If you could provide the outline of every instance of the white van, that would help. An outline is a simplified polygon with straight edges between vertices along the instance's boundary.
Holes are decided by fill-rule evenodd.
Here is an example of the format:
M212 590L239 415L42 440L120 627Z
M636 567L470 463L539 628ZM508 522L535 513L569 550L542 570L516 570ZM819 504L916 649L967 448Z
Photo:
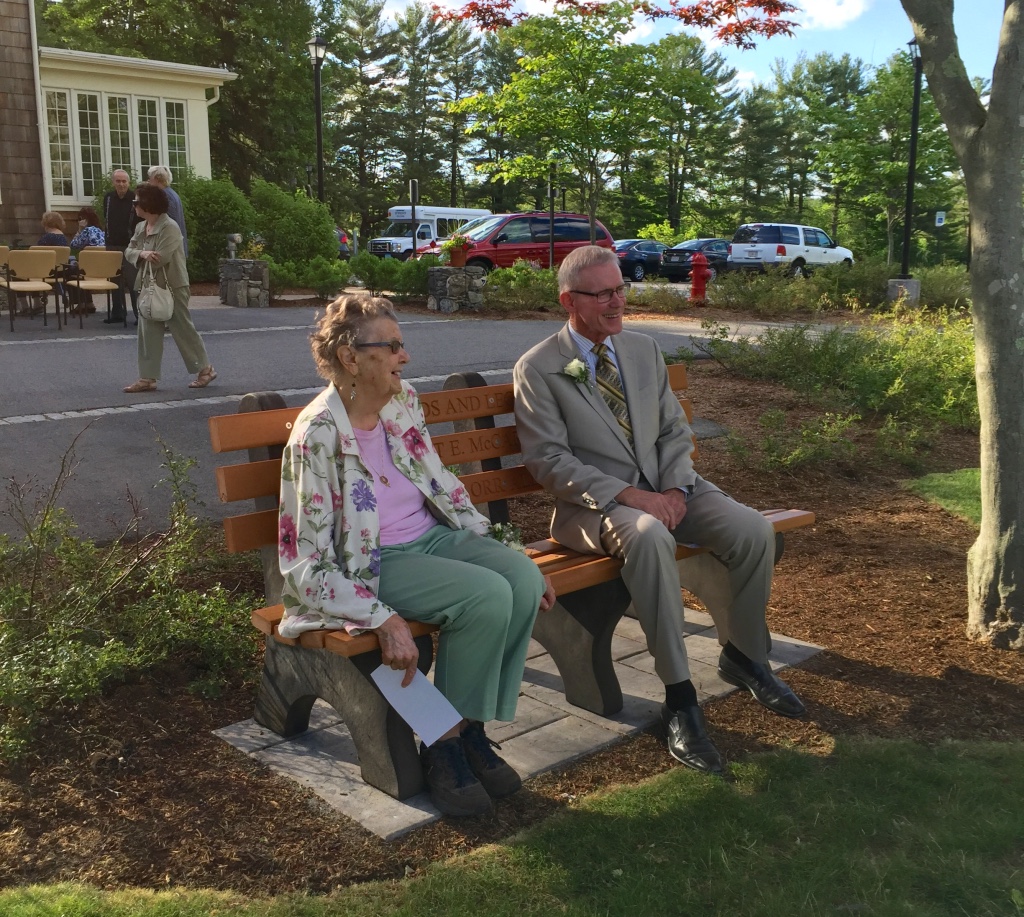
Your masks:
M471 220L490 215L491 211L485 209L440 207L416 205L416 248L428 245L433 241L446 239L464 224ZM409 204L390 207L388 213L389 225L381 236L370 240L368 252L381 257L393 257L403 260L408 259L414 252L412 214L412 208Z

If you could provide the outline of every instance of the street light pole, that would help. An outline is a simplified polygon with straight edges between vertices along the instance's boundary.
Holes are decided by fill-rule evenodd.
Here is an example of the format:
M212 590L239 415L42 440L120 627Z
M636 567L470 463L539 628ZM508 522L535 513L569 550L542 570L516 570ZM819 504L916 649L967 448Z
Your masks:
M916 168L917 144L918 137L923 65L917 40L915 39L908 43L914 66L914 89L912 109L907 185L906 192L903 246L900 279L910 279L909 262L912 233L912 226Z
M549 229L549 262L548 267L552 270L555 266L555 207L557 195L558 162L560 158L560 152L556 149L551 149L548 154L548 162L549 166L548 177Z
M553 269L555 265L555 246L554 235L556 190L555 186L556 168L554 161L550 161L549 166L548 195L549 201L549 262L548 267Z
M314 71L314 98L316 125L317 170L317 191L318 201L325 201L324 188L324 166L323 145L321 75L321 70L328 48L328 43L319 36L315 36L306 44Z

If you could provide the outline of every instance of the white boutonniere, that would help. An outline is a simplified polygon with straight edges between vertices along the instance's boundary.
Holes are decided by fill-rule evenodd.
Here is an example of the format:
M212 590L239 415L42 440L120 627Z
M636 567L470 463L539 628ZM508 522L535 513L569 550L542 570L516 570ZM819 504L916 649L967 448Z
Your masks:
M493 523L490 527L489 534L495 540L514 550L525 553L525 548L523 543L521 530L515 525L511 523Z
M589 386L591 380L587 365L579 358L574 358L563 368L562 373L569 377L578 384L585 384Z

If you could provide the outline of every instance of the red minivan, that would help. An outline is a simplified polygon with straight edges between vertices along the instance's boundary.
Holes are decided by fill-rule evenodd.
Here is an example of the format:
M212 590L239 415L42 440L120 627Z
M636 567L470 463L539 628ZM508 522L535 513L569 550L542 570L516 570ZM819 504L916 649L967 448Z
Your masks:
M479 266L489 271L495 268L508 268L518 259L533 262L542 267L548 267L550 246L550 214L543 212L499 214L477 219L462 230L472 243L467 252L467 266ZM574 249L590 243L590 230L588 217L583 214L556 212L554 216L554 258L556 266ZM607 229L598 221L596 227L596 245L611 249L613 241ZM417 254L440 254L439 242L417 250Z

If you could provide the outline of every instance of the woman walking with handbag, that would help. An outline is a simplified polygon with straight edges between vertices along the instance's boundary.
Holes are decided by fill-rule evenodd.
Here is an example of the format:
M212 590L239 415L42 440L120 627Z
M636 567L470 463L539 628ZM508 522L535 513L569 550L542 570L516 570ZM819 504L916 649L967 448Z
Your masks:
M160 375L165 329L170 332L189 372L198 374L196 379L189 383L189 388L203 388L218 376L210 362L203 342L195 328L189 310L189 283L180 229L167 214L168 200L164 190L151 182L143 182L136 188L135 209L141 219L125 252L126 261L140 269L136 281L136 289L140 289L138 337L139 380L123 389L127 393L155 392ZM172 301L170 313L163 311L161 301L170 290Z

